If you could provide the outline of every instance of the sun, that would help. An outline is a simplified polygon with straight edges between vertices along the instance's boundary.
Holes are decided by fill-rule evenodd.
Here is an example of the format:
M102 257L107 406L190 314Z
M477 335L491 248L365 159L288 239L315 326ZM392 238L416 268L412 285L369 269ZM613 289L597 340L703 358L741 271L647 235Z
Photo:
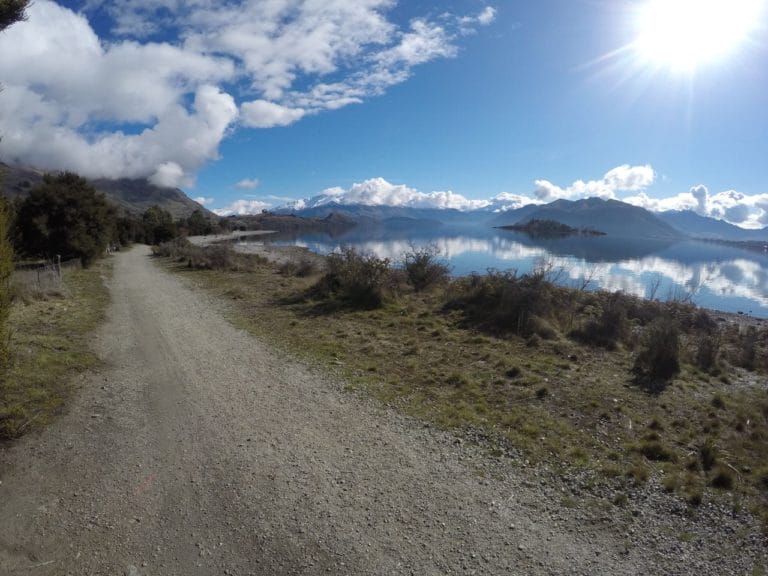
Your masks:
M756 28L766 0L649 0L640 7L637 19L637 37L633 46L639 59L645 64L658 66L681 72L692 72L702 66L715 63L739 48Z

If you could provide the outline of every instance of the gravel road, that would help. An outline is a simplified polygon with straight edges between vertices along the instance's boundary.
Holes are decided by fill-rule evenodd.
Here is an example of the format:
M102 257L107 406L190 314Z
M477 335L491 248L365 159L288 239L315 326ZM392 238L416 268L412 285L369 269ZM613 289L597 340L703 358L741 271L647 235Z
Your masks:
M745 574L766 557L762 541L744 520L715 510L694 522L684 513L668 509L672 500L654 500L638 513L588 504L561 505L571 480L553 484L533 468L485 456L482 451L448 434L431 429L343 391L341 384L272 350L224 320L224 307L185 279L167 273L153 263L145 246L115 256L110 315L94 344L105 366L83 377L81 391L66 412L50 427L0 451L0 574L103 575L460 574Z

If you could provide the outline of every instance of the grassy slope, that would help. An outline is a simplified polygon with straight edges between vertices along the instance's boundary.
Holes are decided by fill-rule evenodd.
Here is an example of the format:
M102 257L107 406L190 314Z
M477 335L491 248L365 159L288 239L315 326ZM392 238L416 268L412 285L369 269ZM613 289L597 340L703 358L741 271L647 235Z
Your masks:
M233 302L233 321L255 334L309 360L342 372L353 387L363 389L386 403L442 427L468 430L491 438L498 454L508 453L558 469L582 470L594 481L620 491L651 476L695 505L703 498L728 498L736 505L749 502L758 512L768 509L768 401L764 376L729 367L727 379L710 376L687 364L674 382L658 395L649 394L632 385L632 352L625 350L610 351L583 346L565 338L542 342L533 348L523 338L496 338L463 328L457 315L442 311L442 294L405 294L381 310L325 313L322 304L295 298L318 279L283 277L266 264L250 272L190 271L181 265L168 263L182 274L191 275L213 292Z
M12 309L10 323L12 334L12 364L5 373L0 373L0 438L15 438L48 421L72 393L74 376L95 364L97 360L89 345L92 333L102 320L109 301L109 295L102 278L111 271L109 261L102 261L85 270L65 270L62 290L39 299L17 298Z

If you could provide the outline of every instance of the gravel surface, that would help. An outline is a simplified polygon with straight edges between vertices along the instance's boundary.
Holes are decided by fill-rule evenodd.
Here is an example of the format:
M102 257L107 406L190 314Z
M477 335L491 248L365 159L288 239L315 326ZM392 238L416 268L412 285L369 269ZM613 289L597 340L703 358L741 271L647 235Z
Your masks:
M343 391L342 384L274 351L224 320L223 307L185 279L166 273L153 263L145 246L116 255L110 316L94 343L106 366L83 377L81 393L55 424L0 451L0 574L103 575L460 574L749 574L767 563L765 543L752 519L727 507L706 504L693 514L675 498L661 493L652 483L632 494L626 507L612 506L608 494L594 494L578 475L563 476L507 458L492 458L470 442L432 429Z

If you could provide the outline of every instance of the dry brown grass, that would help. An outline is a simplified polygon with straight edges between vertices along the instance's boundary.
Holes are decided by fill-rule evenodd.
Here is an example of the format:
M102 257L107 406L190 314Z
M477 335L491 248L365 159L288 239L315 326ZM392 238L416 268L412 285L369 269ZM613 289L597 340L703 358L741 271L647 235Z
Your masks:
M0 375L0 438L15 438L48 421L70 395L74 376L97 363L89 345L91 334L103 318L109 299L102 277L110 272L110 261L102 261L85 270L65 270L61 283L50 287L28 279L18 279L17 288L19 297L15 299L10 318L11 338L11 364Z
M211 291L230 301L233 322L294 354L341 374L353 389L366 391L386 404L441 427L478 432L494 441L500 453L510 452L553 467L575 467L594 475L595 482L641 482L650 477L670 477L663 485L695 503L729 489L762 510L768 509L768 493L764 464L768 459L768 393L764 388L765 373L755 375L725 362L722 367L730 384L699 369L686 349L696 334L683 342L681 372L653 395L634 383L633 366L636 353L629 344L612 349L586 345L557 333L551 340L514 336L497 337L466 321L465 309L443 307L447 296L442 289L428 292L401 291L377 310L336 309L332 312L307 296L320 277L292 277L279 274L271 265L263 265L251 272L200 271L191 273ZM673 311L681 326L695 326L696 311L681 306ZM705 440L716 447L714 461L708 469L700 464L701 446ZM644 330L640 319L629 321L629 334ZM759 347L755 356L760 359L765 352ZM712 396L721 398L714 407Z

